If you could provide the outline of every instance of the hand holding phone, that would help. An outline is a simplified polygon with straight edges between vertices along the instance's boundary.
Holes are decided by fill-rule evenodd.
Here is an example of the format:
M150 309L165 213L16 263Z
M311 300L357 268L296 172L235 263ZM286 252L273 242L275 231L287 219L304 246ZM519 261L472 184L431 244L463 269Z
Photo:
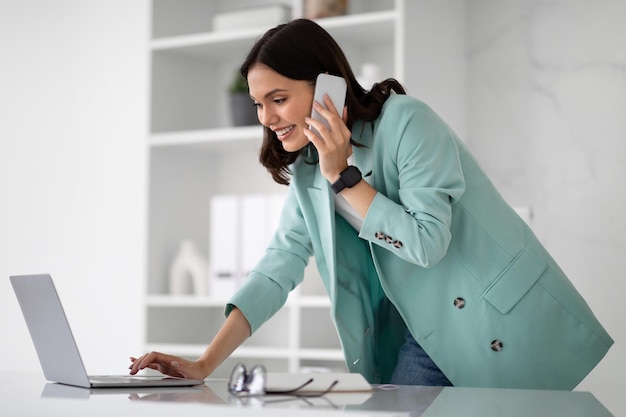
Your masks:
M324 99L324 95L328 94L340 116L343 114L347 86L345 81L342 77L321 73L317 77L314 95L314 100L325 106ZM313 108L312 109L311 117L314 119L319 121L329 128L327 120ZM310 128L316 132L319 136L319 132L311 126Z

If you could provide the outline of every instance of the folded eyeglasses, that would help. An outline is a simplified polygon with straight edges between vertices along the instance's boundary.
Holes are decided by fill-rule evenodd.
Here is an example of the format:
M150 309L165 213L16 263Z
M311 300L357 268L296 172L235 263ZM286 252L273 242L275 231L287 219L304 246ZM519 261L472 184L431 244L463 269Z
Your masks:
M298 392L313 382L315 378L310 378L305 382L299 386L285 390L267 390L267 373L266 368L262 365L256 365L248 372L244 364L238 363L234 368L231 374L228 384L228 389L230 393L239 397L248 397L268 395L291 395L303 398L308 398L321 397L330 392L338 382L337 380L333 381L327 389L310 393Z

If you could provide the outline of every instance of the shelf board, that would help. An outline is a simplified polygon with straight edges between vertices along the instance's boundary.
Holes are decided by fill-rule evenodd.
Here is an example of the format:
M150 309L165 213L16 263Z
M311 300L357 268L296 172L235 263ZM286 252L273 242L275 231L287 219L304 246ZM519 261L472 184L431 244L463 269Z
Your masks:
M286 348L278 347L253 347L243 346L236 349L231 355L231 357L238 358L264 358L287 359L293 355L293 351ZM148 343L147 350L152 351L165 352L178 356L195 357L200 356L206 349L208 345L200 344L188 344L166 343ZM310 359L319 359L316 357Z
M300 295L297 302L302 309L302 307L309 308L330 308L330 300L326 295L320 296L304 296Z
M196 357L201 355L206 349L207 345L201 344L187 344L165 343L148 343L146 347L148 351L152 351L161 352L174 355L186 357Z
M206 296L184 295L151 295L147 297L147 306L150 307L215 307L224 308L228 300L225 299Z
M233 56L233 51L248 50L263 32L271 27L240 30L207 32L201 33L152 39L150 43L151 50L155 53L173 53L185 56L213 60L222 59L226 56ZM346 43L368 45L374 43L385 42L393 38L395 24L398 14L396 10L391 10L323 18L315 21L328 30L337 40L341 44Z
M394 34L395 22L398 16L398 12L394 10L386 11L347 15L325 18L316 21L327 30L337 41L342 46L346 43L363 45L367 45L383 43L393 40Z
M242 127L223 128L200 130L178 131L173 132L153 133L149 138L149 146L154 147L182 147L201 148L212 151L227 150L235 148L240 149L243 147L256 150L260 148L263 136L263 131L261 126L246 126Z
M296 356L301 360L319 360L344 361L343 352L339 349L311 349L303 348L296 351L287 348L275 347L257 347L241 346L232 353L231 357L238 358L258 358L287 359L292 356ZM199 356L204 352L207 346L202 344L151 343L146 346L149 351L154 351L165 352L180 356L194 357Z
M229 298L219 298L208 296L186 295L172 295L164 294L162 295L150 295L147 297L146 304L149 307L178 308L183 307L196 307L219 308L224 308ZM302 308L330 308L330 300L325 296L306 296L290 294L285 305L286 307L299 306Z
M312 349L302 348L298 350L297 355L299 359L310 360L323 360L344 361L344 356L342 350L338 349Z
M250 49L264 29L258 29L217 32L210 32L156 39L151 41L150 47L153 53L164 54L172 54L187 58L196 59L200 59L208 61L220 61L226 58L237 58L239 61L243 59L242 51L246 51Z
M286 348L270 347L255 347L243 346L236 349L231 355L231 357L244 358L262 358L283 359L287 359L291 356L293 352Z
M226 31L216 31L168 37L153 39L150 44L152 50L164 50L198 46L199 45L214 45L220 48L222 44L227 45L230 49L240 42L248 42L258 37L259 33L263 33L263 28Z

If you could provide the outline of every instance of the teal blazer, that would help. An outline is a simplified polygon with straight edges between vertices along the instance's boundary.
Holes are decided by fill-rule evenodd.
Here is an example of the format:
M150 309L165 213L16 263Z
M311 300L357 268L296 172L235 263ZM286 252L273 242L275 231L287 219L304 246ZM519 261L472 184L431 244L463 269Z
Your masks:
M227 315L234 304L242 311L250 323L253 332L283 306L290 291L303 281L303 270L312 255L331 301L331 315L340 339L348 368L365 376L372 383L389 382L406 328L455 386L572 389L592 370L614 343L579 293L521 218L506 203L458 137L428 106L408 96L391 95L375 122L357 122L352 129L353 139L364 146L353 148L355 161L368 182L378 191L358 233L335 213L333 195L315 160L314 149L304 153L291 167L293 176L279 226L265 254L226 308Z

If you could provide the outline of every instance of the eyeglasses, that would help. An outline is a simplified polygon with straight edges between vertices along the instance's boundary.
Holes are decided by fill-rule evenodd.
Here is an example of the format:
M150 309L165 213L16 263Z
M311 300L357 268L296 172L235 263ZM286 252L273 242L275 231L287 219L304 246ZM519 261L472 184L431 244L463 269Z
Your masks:
M295 388L286 390L267 390L267 373L266 368L262 365L256 365L248 372L246 368L243 364L239 363L233 369L228 384L228 389L230 393L239 397L259 396L268 395L291 395L309 398L316 397L320 397L332 391L333 387L339 382L336 379L325 391L310 393L297 393L303 388L314 382L314 378L309 378L306 382Z

